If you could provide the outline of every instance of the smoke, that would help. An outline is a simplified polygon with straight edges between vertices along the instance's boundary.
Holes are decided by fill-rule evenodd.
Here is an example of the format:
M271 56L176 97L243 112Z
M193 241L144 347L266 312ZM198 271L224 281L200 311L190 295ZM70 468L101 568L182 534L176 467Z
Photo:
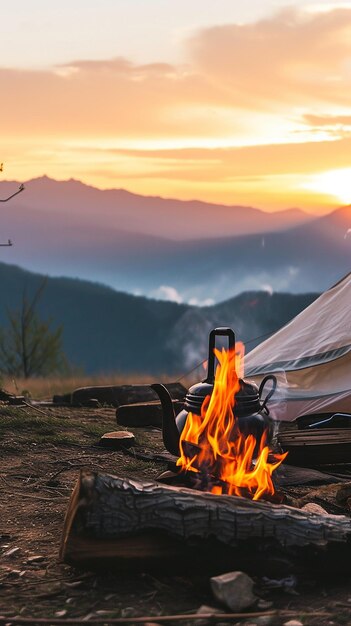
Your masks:
M212 298L206 298L202 300L194 297L189 299L188 304L194 306L198 306L202 307L202 306L206 307L207 306L211 306L215 304L215 300Z
M149 293L150 297L160 300L165 300L173 302L180 304L183 303L183 298L176 288L168 285L162 285Z

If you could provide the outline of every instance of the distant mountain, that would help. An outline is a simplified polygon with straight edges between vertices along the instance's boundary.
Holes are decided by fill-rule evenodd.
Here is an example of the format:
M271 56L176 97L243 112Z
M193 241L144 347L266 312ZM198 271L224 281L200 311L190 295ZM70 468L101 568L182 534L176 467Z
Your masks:
M156 297L166 297L193 304L220 302L244 291L259 290L299 293L324 290L350 270L351 250L351 207L344 207L322 218L311 220L301 213L289 212L270 214L247 207L225 207L196 202L185 202L138 196L122 190L100 191L76 181L58 182L45 177L27 182L25 191L10 202L1 205L0 222L2 240L12 237L15 245L11 248L0 248L1 260L18 264L33 271L84 279L106 284L119 291ZM0 186L0 197L4 197L16 188L15 183L2 182ZM246 233L250 227L260 232ZM203 239L204 233L211 233L211 237ZM305 222L296 225L297 217ZM161 237L166 232L169 238Z
M275 331L314 300L318 294L293 295L262 292L246 293L215 306L202 308L170 302L164 302L117 292L101 285L85 281L66 278L49 278L38 306L39 313L44 319L52 318L52 328L62 324L64 349L70 362L88 373L115 372L126 373L130 372L163 375L182 375L207 356L208 331L215 326L230 326L235 329L238 339L248 341L248 348L254 347L263 335ZM7 309L18 309L24 289L29 298L42 282L43 276L26 271L18 267L0 263L0 285L1 291L0 314L0 327L7 327Z
M76 180L57 181L44 176L25 182L26 191L13 200L9 212L27 220L23 211L34 219L43 217L47 224L60 230L65 229L68 221L73 229L80 228L96 232L97 236L105 231L134 233L173 240L189 240L282 230L301 223L307 223L312 217L299 209L292 209L270 213L248 206L230 206L203 202L195 200L185 201L154 196L141 196L122 189L100 190ZM8 194L19 184L15 182L0 182L0 197ZM79 236L76 242L79 246Z

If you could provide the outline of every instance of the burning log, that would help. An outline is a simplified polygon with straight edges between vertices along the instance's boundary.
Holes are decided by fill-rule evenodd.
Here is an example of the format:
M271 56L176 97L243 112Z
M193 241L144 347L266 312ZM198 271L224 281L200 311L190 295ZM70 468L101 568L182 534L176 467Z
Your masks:
M179 559L183 566L194 566L224 554L237 565L240 552L244 553L246 563L250 557L257 563L264 553L267 561L267 550L278 546L281 551L295 552L307 549L311 555L330 544L338 547L338 556L348 554L351 538L351 520L345 516L311 514L289 506L259 502L236 496L219 495L178 487L172 487L149 481L135 480L97 473L82 471L71 497L66 517L59 556L65 561L82 564L103 562L105 567L108 560L119 568L165 564L174 566Z

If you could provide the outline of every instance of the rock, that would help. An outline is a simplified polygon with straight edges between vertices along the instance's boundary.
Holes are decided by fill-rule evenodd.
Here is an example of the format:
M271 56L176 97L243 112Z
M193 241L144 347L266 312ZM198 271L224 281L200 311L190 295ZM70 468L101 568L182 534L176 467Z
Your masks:
M212 615L219 614L223 612L221 609L216 608L206 605L201 605L197 611L195 612L200 615L202 614L207 615L209 614ZM194 626L204 626L210 623L210 620L209 620L205 618L201 619L200 618L195 620L194 621Z
M221 614L223 610L216 608L206 605L201 605L197 611L195 612L198 614Z
M311 513L322 515L328 515L328 513L324 508L317 504L312 502L309 502L302 507L301 510L306 512Z
M283 626L303 626L302 621L293 619L286 622L284 622Z
M253 594L252 590L254 582L248 575L240 571L230 572L210 579L212 592L217 599L233 612L238 612L250 607L257 601L257 597Z

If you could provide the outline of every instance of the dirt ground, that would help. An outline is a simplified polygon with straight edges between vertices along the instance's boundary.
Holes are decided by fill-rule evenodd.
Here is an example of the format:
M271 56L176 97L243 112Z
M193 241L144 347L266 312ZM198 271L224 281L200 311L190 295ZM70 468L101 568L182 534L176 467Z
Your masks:
M108 451L96 445L102 433L116 429L115 410L111 408L92 409L9 407L3 404L0 408L0 499L0 623L11 623L11 617L45 618L69 618L100 619L107 625L112 618L150 616L150 622L157 622L158 616L195 613L202 604L218 607L211 593L208 574L193 572L176 575L171 572L159 574L144 572L119 573L83 571L59 562L58 555L63 522L69 498L81 468L88 468L124 476L154 478L166 467L161 463L144 462L124 453ZM263 593L260 579L255 581L265 601L267 610L278 609L292 611L292 615L304 625L317 626L351 624L351 565L349 577L316 580L310 577L298 577L295 585ZM156 429L129 429L134 431L139 449L156 451L163 449L160 432ZM283 624L293 617L282 616L266 619L266 624ZM263 624L256 618L226 621L228 623Z

